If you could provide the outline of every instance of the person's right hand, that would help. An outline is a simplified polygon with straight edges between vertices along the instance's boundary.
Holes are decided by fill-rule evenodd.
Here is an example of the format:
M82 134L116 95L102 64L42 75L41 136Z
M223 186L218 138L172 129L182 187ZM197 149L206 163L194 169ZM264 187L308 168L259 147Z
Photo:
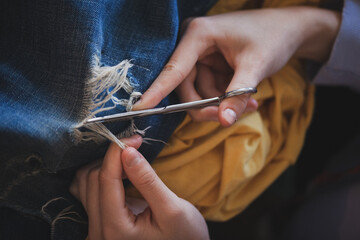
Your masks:
M169 61L161 73L151 86L134 106L133 110L137 110L154 107L166 96L178 86L177 92L182 102L192 101L222 95L226 92L245 87L256 87L262 79L271 75L282 68L295 52L297 56L320 61L324 61L328 56L338 29L340 21L340 14L332 11L309 7L290 7L286 8L252 10L235 12L207 17L202 17L189 20L181 40ZM192 118L197 121L218 120L224 126L231 126L244 111L254 111L257 107L257 102L248 95L227 98L217 107L208 107L203 109L188 111Z
M136 150L141 144L141 136L133 136L133 137L121 140L131 147L121 150L115 143L111 144L102 163L98 162L92 163L79 170L70 188L70 192L81 201L89 217L89 240L114 239L171 240L181 240L185 239L204 240L209 239L208 231L206 223L199 211L189 202L176 196L160 179L145 158ZM125 198L125 193L123 183L124 172L127 177L140 192L148 204L148 206L141 214L134 214Z

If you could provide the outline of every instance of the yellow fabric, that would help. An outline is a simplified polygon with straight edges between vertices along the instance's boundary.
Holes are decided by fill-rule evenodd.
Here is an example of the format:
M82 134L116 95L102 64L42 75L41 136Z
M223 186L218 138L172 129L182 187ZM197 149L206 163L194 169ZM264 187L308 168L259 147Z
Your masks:
M264 80L258 87L258 93L252 96L259 102L259 108L256 112L243 115L232 127L226 128L221 127L218 122L193 122L188 115L172 136L168 144L153 163L154 169L167 186L179 196L189 201L197 207L206 219L210 220L225 221L241 212L258 196L291 164L295 162L303 145L305 134L311 120L314 103L314 86L304 82L302 64L293 58L283 69L271 77ZM244 8L248 1L231 0L222 0L208 13L211 14ZM294 4L315 4L315 1L302 1L298 0L278 1L267 0L262 5L266 7L276 7ZM134 188L130 187L126 190L128 195L139 196Z
M219 0L215 5L213 8L208 11L207 15L212 15L224 13L239 10L258 8L271 8L291 6L297 5L308 6L316 6L319 4L320 0Z

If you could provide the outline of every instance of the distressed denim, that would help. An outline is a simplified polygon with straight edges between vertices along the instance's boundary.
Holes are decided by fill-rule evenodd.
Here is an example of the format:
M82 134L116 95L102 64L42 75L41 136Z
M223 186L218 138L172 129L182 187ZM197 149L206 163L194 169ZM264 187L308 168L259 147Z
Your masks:
M125 60L129 60L132 65L126 75L135 91L142 93L150 86L168 60L177 43L179 26L184 18L203 15L216 1L202 0L86 0L29 1L13 0L2 0L0 4L0 176L0 206L10 207L20 212L44 219L51 225L51 234L53 239L83 239L87 233L86 216L80 204L67 191L76 170L81 166L103 156L110 141L97 142L91 141L79 142L74 138L74 133L79 123L85 119L91 111L88 103L89 97L85 89L92 76L96 58L100 67L115 66ZM140 151L150 162L156 157L173 131L182 120L185 114L159 115L135 120L135 124L138 129L146 129L145 137L162 141L152 141L141 146ZM130 123L125 121L105 124L112 133L117 134L126 130ZM96 116L126 111L124 106L116 105L116 107L99 113ZM178 102L175 94L171 94L158 105L163 106ZM129 99L129 93L121 89L114 95L118 99ZM108 107L113 104L109 101L102 108Z

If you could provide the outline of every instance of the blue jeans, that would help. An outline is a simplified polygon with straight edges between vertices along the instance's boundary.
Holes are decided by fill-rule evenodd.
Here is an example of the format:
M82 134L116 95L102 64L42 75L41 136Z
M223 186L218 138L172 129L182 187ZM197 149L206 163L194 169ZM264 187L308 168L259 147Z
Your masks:
M177 42L179 25L185 18L204 14L215 2L207 0L121 0L91 0L85 1L79 0L35 1L5 0L0 2L0 173L0 206L12 208L22 213L43 219L51 225L52 239L83 239L87 232L86 215L81 206L68 192L68 187L77 169L81 166L103 156L110 141L95 142L91 141L78 141L75 136L77 131L82 133L88 131L79 125L86 117L100 109L108 109L95 114L98 116L125 111L125 107L110 100L100 106L90 107L89 101L96 101L88 95L95 95L88 88L96 67L104 69L108 66L115 66L127 58L133 66L125 73L132 88L130 93L122 88L113 95L117 99L129 99L132 91L143 93L158 75L170 56ZM151 126L146 132L145 137L161 140L166 142L174 130L182 120L184 115L178 114L155 116L135 120L135 124L138 129L144 129ZM150 162L156 157L164 145L160 140L141 146L140 151ZM130 122L117 122L105 125L114 134L123 133L129 126ZM177 103L177 97L171 93L159 106ZM115 86L111 86L98 95L104 100ZM120 70L115 70L114 74L120 76Z

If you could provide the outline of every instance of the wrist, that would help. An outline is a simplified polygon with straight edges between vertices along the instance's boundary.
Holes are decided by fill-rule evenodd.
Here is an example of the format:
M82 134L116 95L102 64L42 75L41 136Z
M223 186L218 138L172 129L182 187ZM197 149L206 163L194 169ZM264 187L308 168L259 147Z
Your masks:
M299 9L298 14L299 20L302 21L300 29L301 35L301 40L298 48L296 52L295 51L295 56L301 58L308 59L320 62L325 62L328 58L331 52L332 47L336 38L340 26L341 18L341 14L338 12L323 9L308 7L304 7Z

